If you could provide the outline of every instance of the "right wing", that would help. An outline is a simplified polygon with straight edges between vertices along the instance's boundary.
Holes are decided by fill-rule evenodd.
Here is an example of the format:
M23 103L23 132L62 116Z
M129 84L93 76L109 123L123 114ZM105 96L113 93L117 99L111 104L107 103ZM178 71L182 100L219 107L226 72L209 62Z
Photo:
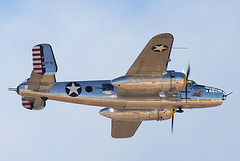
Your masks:
M141 123L141 121L130 121L114 120L112 118L112 130L111 134L113 138L126 138L131 137L133 136L140 125Z
M41 91L47 91L51 89L55 84L56 82L55 78L55 74L57 71L57 65L53 54L52 47L48 44L40 44L35 46L34 46L32 50L33 62L33 70L29 80L29 85L28 89L30 90Z
M158 75L162 75L163 72L166 72L169 58L172 46L173 40L173 36L168 33L164 33L166 34L161 34L157 35L150 40L138 57L132 65L126 74L126 76L145 76Z

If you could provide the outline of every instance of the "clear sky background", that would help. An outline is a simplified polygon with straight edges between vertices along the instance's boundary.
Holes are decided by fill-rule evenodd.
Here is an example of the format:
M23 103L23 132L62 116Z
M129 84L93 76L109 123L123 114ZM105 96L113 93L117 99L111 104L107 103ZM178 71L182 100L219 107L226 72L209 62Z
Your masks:
M240 130L239 85L240 76L239 72L240 2L232 0L178 1L180 0L164 1L151 0L145 1L134 0L110 1L84 0L80 1L74 0L63 1L45 0L17 0L5 1L0 2L0 67L1 71L0 88L1 103L0 114L0 160L9 161L50 161L54 160L63 161L67 160L102 161L159 160L170 161L174 160L189 161L211 161L215 160L222 161L239 161ZM152 36L167 32L172 33L175 39L173 46L178 47L188 47L188 50L173 50L171 54L172 61L169 65L169 69L174 69L178 71L186 70L189 61L191 65L190 78L201 84L217 87L229 92L234 91L221 106L213 108L187 110L182 114L175 114L174 135L170 131L170 120L160 122L154 121L143 122L134 137L126 139L111 139L111 120L98 114L100 107L82 105L52 101L48 101L45 109L41 111L29 111L21 106L21 97L15 93L6 91L8 87L15 87L25 79L29 77L32 69L32 63L31 50L34 45L41 43L48 43L52 45L59 69L56 75L57 81L108 79L112 79L125 74L130 66Z

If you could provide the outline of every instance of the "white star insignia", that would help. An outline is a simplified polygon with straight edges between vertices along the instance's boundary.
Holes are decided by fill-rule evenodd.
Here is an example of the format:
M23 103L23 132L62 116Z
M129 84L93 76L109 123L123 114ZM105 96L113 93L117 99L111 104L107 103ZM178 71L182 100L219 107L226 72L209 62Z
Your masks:
M65 87L68 88L70 90L69 93L70 96L72 93L78 94L76 95L79 95L78 90L78 89L82 87L80 86L76 86L74 85L76 84L72 83L71 87Z
M160 51L161 52L165 49L167 49L167 47L164 47L163 43L161 46L156 46L158 45L154 46L156 48L152 50L156 51Z

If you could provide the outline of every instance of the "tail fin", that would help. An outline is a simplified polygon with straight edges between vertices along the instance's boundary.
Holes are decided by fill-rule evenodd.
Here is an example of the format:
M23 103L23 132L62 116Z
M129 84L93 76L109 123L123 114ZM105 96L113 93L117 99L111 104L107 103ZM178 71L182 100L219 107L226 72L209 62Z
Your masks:
M22 104L26 109L33 110L40 110L44 108L46 104L46 102L40 98L24 97L22 97Z
M33 60L33 68L34 72L41 75L46 74L55 74L57 71L57 67L55 59L53 54L52 47L48 44L40 44L35 46L34 46L32 50Z
M47 91L51 89L54 85L56 83L55 76L55 75L57 71L57 66L52 49L52 47L48 44L40 44L35 46L34 46L32 50L33 62L33 70L29 80L29 85L28 89L30 90L41 91Z

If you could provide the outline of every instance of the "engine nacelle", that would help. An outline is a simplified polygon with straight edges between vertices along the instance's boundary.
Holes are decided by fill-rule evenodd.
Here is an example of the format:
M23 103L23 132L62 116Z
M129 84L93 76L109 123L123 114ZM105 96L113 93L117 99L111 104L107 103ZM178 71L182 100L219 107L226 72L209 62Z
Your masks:
M40 98L23 97L22 97L22 104L26 109L33 110L40 110L44 109L46 105L46 101L45 101Z
M186 85L186 77L184 73L178 72L167 72L166 74L161 77L154 78L150 78L132 77L128 77L124 76L116 78L111 81L111 84L119 88L123 88L127 90L135 90L160 91L174 91L181 90L185 89Z
M101 110L100 111L99 113L104 116L112 119L121 120L136 120L140 121L147 120L164 120L172 118L173 113L173 109L143 109L139 110L131 109L117 109L109 108L105 108Z

